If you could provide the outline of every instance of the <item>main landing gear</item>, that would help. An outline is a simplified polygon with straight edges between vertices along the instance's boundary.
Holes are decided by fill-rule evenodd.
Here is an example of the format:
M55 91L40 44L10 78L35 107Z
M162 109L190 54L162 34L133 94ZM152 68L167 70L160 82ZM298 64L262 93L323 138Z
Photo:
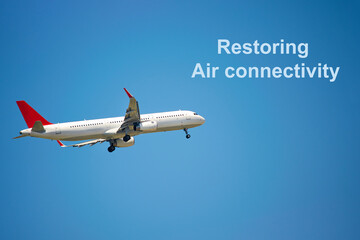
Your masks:
M108 148L108 150L109 152L113 152L115 150L115 146L111 144Z
M127 142L131 139L130 135L126 135L123 137L123 141L126 142Z
M186 128L184 128L184 130L186 134L186 138L188 139L192 136L189 134L188 133L188 129Z

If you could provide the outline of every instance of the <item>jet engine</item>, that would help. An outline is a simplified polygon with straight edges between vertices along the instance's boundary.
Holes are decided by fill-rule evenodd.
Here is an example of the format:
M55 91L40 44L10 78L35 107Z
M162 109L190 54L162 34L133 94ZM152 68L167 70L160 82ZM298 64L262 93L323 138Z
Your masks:
M157 122L155 121L149 121L145 122L142 122L135 126L134 125L134 130L137 131L142 131L146 132L155 131L157 130Z
M130 140L129 139L126 143L122 138L115 139L113 145L113 146L118 147L129 147L134 145L135 141L133 137L131 137Z

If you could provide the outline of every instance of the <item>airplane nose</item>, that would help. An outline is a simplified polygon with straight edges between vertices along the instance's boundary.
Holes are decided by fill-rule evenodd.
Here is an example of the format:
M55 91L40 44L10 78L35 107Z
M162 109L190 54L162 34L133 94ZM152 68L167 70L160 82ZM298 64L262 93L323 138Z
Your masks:
M201 116L200 117L200 121L203 123L201 124L205 123L205 118Z

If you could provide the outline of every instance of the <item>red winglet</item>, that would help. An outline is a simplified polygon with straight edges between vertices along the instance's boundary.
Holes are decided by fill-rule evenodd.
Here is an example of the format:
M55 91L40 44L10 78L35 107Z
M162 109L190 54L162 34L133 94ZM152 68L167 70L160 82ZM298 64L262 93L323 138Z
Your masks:
M24 101L17 101L17 104L21 112L26 123L29 128L32 128L35 122L40 120L43 125L48 125L52 124L45 119L28 104Z
M65 146L61 141L57 140L58 144L62 147L66 147Z
M128 92L126 88L124 88L124 89L127 94L129 98L133 98L133 96Z

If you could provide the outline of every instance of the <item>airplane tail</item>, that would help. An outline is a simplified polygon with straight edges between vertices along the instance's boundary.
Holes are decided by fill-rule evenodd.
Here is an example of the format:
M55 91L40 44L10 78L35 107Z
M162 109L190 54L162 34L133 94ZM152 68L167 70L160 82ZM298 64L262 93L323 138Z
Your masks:
M48 125L53 124L49 122L44 118L37 112L28 104L24 101L23 100L21 101L17 101L17 104L19 108L28 127L31 128L33 127L36 121L40 121L43 125Z

